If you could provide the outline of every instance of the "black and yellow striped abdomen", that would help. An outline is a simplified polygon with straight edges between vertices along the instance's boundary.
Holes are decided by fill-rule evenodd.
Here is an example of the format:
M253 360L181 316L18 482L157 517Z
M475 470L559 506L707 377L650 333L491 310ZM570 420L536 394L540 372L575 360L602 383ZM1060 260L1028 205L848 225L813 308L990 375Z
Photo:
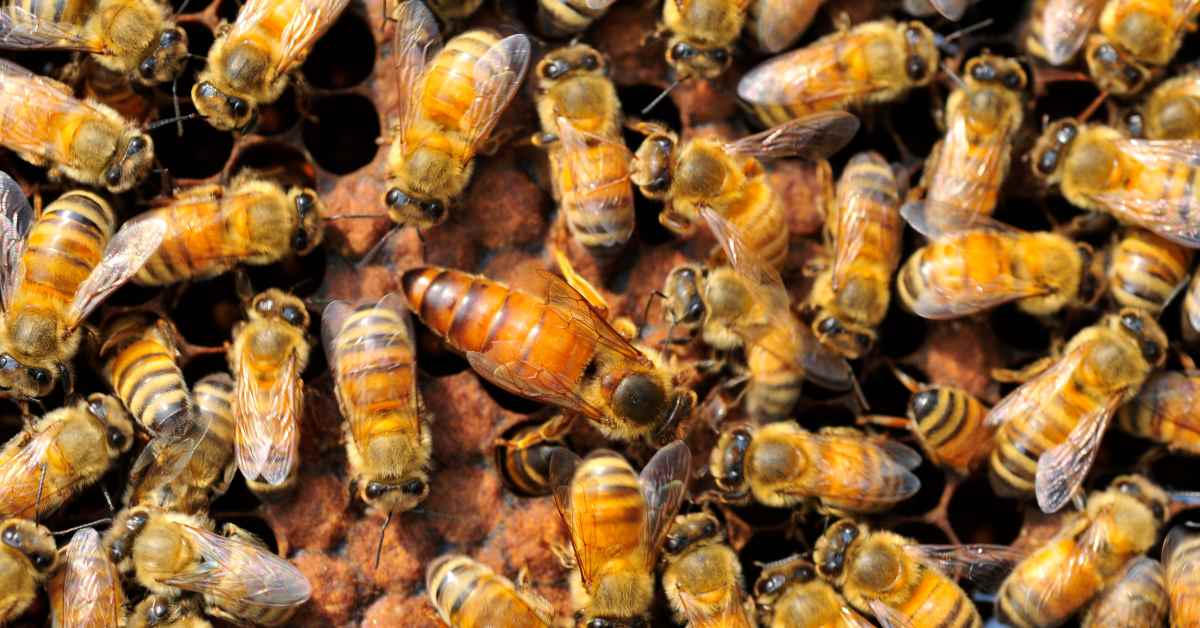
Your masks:
M608 7L598 9L590 8L585 0L538 0L538 26L540 31L547 36L554 38L567 37L571 35L585 31L593 22L604 14Z
M1110 293L1119 306L1140 308L1156 314L1160 313L1187 280L1193 255L1191 250L1145 230L1139 229L1128 229L1121 240L1114 245L1109 255L1107 277Z
M630 159L619 135L611 140L617 143L589 142L585 150L558 149L552 153L550 164L556 168L555 179L561 192L561 204L569 229L578 242L592 249L611 250L624 244L633 232L635 220L633 195L630 180Z
M1171 450L1200 456L1200 376L1183 372L1161 372L1149 378L1136 397L1119 409L1116 417L1117 425L1126 432L1164 444Z
M100 352L104 375L117 395L143 426L155 432L159 432L190 418L193 410L191 397L181 369L177 361L178 353L169 334L169 322L144 314L131 314L117 317L106 323L102 334L106 341Z
M115 228L115 217L108 203L93 193L82 191L73 191L65 194L45 208L31 229L22 258L20 287L14 296L10 312L20 311L26 305L38 308L47 300L64 308L72 301L79 287L99 263Z
M612 451L601 450L592 453L579 464L575 471L570 487L570 510L572 541L576 547L605 548L604 554L614 560L628 559L641 548L646 506L637 475L625 459Z
M1162 554L1165 568L1165 579L1169 599L1171 626L1196 626L1200 620L1200 571L1197 567L1200 562L1200 536L1195 529L1181 525L1172 529L1164 543Z
M426 572L426 586L430 601L445 623L458 628L535 628L549 625L545 611L536 608L517 591L512 582L483 565L464 555L445 555L430 563Z
M82 26L95 10L96 6L100 0L10 0L7 4L20 7L41 20L62 25Z
M914 431L918 436L931 463L950 469L961 475L966 475L978 465L991 452L993 441L993 430L984 423L988 409L972 395L964 390L951 387L935 387L923 390L915 394L909 402L908 412Z
M502 477L516 493L526 496L536 496L549 495L552 491L550 472L550 458L555 448L564 445L557 429L551 426L551 422L563 422L561 415L545 423L519 423L497 439L493 446L494 462Z

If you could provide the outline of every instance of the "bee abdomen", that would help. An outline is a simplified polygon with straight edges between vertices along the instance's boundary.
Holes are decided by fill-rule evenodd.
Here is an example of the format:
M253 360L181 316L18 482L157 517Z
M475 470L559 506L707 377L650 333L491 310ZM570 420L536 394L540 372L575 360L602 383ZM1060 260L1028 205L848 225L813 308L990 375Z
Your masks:
M434 121L445 127L465 131L474 121L466 119L465 113L471 105L476 95L474 80L474 65L499 39L489 31L472 30L452 38L430 62L420 88L421 92L420 105L424 117Z
M544 34L550 37L557 38L579 33L587 29L593 21L602 16L606 9L590 9L583 0L539 0L538 19L539 30Z
M1192 256L1191 250L1149 232L1135 230L1128 233L1114 248L1107 273L1114 299L1120 306L1141 308L1156 313L1161 312L1186 279Z
M198 413L210 417L209 433L228 443L233 443L235 421L233 410L234 381L230 375L222 372L208 375L194 384L192 392L193 402Z
M69 303L77 289L100 261L105 247L114 230L115 220L112 210L104 200L90 192L74 191L67 193L46 207L34 225L28 237L27 246L22 258L23 286L34 287L59 294Z
M369 306L357 310L349 316L337 338L336 354L338 385L343 394L341 398L351 412L363 412L378 414L393 412L405 408L410 401L415 382L415 358L405 321L391 310ZM396 394L406 390L410 394Z
M157 330L142 317L121 317L106 326L117 347L105 357L105 371L113 388L129 410L146 427L156 431L190 416L192 409L191 401L181 369L176 362L173 350L161 342Z
M561 162L571 159L588 159L613 166L608 172L596 173L596 179L589 181L572 180L573 189L564 190L563 208L571 231L578 241L586 247L609 249L624 244L632 234L635 220L632 189L628 179L628 166L624 155L607 153L620 153L613 147L602 145L591 148L586 155L564 156L554 161ZM560 167L568 167L564 162Z
M516 309L509 301L513 293L506 287L485 278L457 271L432 267L412 269L404 274L402 280L403 288L411 308L431 330L440 335L456 350L464 352L483 350L494 328L503 326L506 318Z

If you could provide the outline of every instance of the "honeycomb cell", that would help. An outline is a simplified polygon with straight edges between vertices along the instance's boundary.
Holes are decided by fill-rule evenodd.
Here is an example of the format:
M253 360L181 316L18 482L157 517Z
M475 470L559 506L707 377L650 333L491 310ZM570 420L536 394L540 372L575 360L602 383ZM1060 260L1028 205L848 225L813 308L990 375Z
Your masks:
M283 142L269 140L255 143L240 150L232 163L230 171L232 177L246 169L289 186L316 187L316 170L301 150Z
M157 158L174 179L204 179L219 173L231 155L234 144L233 135L218 130L201 120L193 119L183 123L184 132L182 136L178 135L175 125L169 125L155 129L152 133ZM168 108L159 112L160 120L174 116L173 110Z
M335 174L349 174L371 162L379 148L376 141L380 134L380 122L375 107L370 100L360 94L349 93L321 97L310 104L310 113L316 118L304 121L302 133L304 144L320 167Z
M350 87L359 84L371 74L375 60L375 47L373 33L362 16L348 9L314 46L302 69L303 76L309 84L317 88L334 89Z

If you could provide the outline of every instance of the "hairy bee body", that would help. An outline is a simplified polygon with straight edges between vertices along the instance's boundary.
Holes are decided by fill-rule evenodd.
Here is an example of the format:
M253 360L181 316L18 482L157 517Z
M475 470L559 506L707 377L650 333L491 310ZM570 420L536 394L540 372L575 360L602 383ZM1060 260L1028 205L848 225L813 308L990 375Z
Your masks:
M0 537L4 542L0 544L0 621L7 623L24 613L37 598L40 585L46 580L56 565L56 544L49 530L31 520L21 519L6 519L0 522Z
M1151 376L1136 397L1119 410L1116 417L1117 425L1127 432L1165 445L1173 452L1200 455L1200 378L1195 375L1183 372L1162 372Z
M641 436L665 436L685 415L690 414L692 392L675 388L671 373L652 349L636 350L592 310L578 293L556 293L547 300L477 275L436 267L419 267L406 271L400 279L411 310L456 351L466 355L478 374L516 394L543 400L584 413L609 437L628 440ZM570 290L565 285L551 290Z
M1200 558L1200 538L1193 529L1181 525L1172 529L1164 542L1162 553L1172 626L1185 626L1196 625L1200 620L1200 576L1198 576L1197 563Z
M152 432L164 431L182 421L191 420L194 411L192 399L178 361L180 355L175 343L175 330L171 323L152 315L130 314L115 317L104 325L101 334L106 340L100 352L104 375L111 387L137 420Z
M1156 540L1160 527L1165 523L1167 496L1162 490L1139 476L1120 476L1106 490L1094 492L1088 499L1086 511L1070 517L1066 524L1052 539L1021 561L1006 578L999 591L996 607L1004 621L1022 628L1060 625L1085 605L1121 574L1128 561L1146 552Z
M1142 135L1151 140L1184 139L1193 140L1200 139L1200 72L1193 70L1184 72L1161 83L1150 92L1138 112L1142 126Z
M725 0L692 0L685 2L664 2L661 17L661 27L670 34L666 47L666 59L679 78L692 78L711 79L721 74L729 65L732 59L732 51L747 20L747 3L738 3Z
M200 609L200 601L193 596L173 597L150 595L141 601L129 615L126 628L211 628L211 623L204 618Z
M908 404L908 415L913 431L919 439L929 461L934 464L948 469L962 476L966 476L988 457L992 447L994 430L985 424L988 408L967 391L953 387L930 387L915 393Z
M736 553L725 542L717 521L712 515L702 512L677 516L664 544L664 567L661 578L663 587L678 623L696 626L710 626L714 628L750 628L755 625L747 605L741 566Z
M866 619L853 610L842 596L826 581L817 577L815 565L797 555L764 565L763 570L754 588L759 624L765 628L863 628L869 624Z
M904 224L898 212L900 197L897 183L889 165L877 152L858 154L848 163L837 186L837 198L833 214L827 218L825 225L825 245L834 251L834 260L828 269L817 277L809 297L809 306L815 310L812 325L814 335L828 347L847 358L858 359L870 349L876 338L876 328L886 315L890 302L892 276L899 261Z
M431 10L444 20L456 20L465 18L471 15L483 4L483 0L430 0L428 4Z
M1003 421L997 431L994 448L989 459L990 480L995 491L1002 495L1025 496L1033 494L1039 459L1046 452L1065 442L1083 417L1095 415L1134 397L1151 373L1165 359L1166 337L1153 319L1139 310L1125 309L1119 313L1108 315L1096 324L1081 331L1066 345L1061 359L1071 371L1061 380L1046 380L1046 390L1039 390L1039 404L1031 410L1006 416L1003 401L991 412ZM1026 385L1038 385L1044 377Z
M132 279L134 283L146 286L160 286L186 281L205 280L227 272L239 265L267 265L291 256L307 254L321 242L323 235L323 208L315 191L305 188L285 189L274 182L240 176L226 188L219 186L201 186L184 192L166 205L141 214L134 220L160 219L167 224L168 230L158 250Z
M539 0L537 16L539 31L548 37L557 38L567 37L587 30L593 22L602 17L614 0Z
M48 413L29 429L21 432L8 441L0 452L0 516L44 516L55 511L85 488L99 480L132 445L133 429L132 420L117 399L106 395L94 394L73 404Z
M819 574L835 585L855 609L879 617L877 608L884 607L898 619L910 622L915 626L940 626L958 628L982 628L983 624L975 605L955 582L936 568L912 555L905 549L914 542L891 532L869 530L865 525L843 520L829 527L816 543L813 556Z
M447 625L463 628L547 628L553 624L553 618L547 603L529 592L519 590L511 581L465 555L445 555L431 562L426 571L426 586L430 602Z
M1158 316L1187 280L1193 256L1192 250L1146 230L1134 228L1126 230L1122 238L1114 244L1109 254L1107 272L1107 286L1117 306L1141 308Z
M559 201L569 229L578 242L594 250L611 250L624 244L632 234L635 220L630 173L631 153L625 145L621 132L623 115L614 85L608 77L608 63L598 51L584 44L576 44L549 52L537 65L537 109L544 136L551 136L556 139L547 147L555 198ZM577 133L560 128L560 119L565 120Z
M827 35L807 46L770 59L747 73L738 85L738 93L764 125L773 126L817 112L895 100L913 88L928 84L937 73L939 55L930 30L919 22L898 23L888 19L865 23Z
M1162 565L1156 560L1143 556L1131 560L1126 566L1122 574L1090 604L1080 623L1082 628L1152 628L1164 625L1169 609L1169 603Z
M745 396L746 412L760 422L780 420L789 416L801 396L805 373L796 366L794 357L801 349L795 346L794 337L786 330L772 329L755 342L745 347L746 367L750 375Z
M1099 30L1109 41L1125 50L1136 60L1147 65L1163 66L1169 63L1178 49L1184 36L1200 8L1194 3L1180 3L1169 0L1108 0L1099 18ZM1189 6L1186 12L1179 9L1180 5Z

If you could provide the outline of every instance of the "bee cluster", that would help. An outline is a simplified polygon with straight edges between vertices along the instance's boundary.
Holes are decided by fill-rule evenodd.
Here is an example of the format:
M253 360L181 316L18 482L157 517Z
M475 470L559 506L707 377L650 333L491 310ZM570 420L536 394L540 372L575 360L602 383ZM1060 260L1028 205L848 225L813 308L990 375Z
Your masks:
M1189 524L1200 501L1191 458L1200 453L1200 381L1191 356L1200 332L1200 220L1200 98L1198 2L1150 0L743 0L395 0L9 0L0 9L0 394L8 410L0 459L0 624L68 626L822 626L1185 626L1200 623L1200 537Z

